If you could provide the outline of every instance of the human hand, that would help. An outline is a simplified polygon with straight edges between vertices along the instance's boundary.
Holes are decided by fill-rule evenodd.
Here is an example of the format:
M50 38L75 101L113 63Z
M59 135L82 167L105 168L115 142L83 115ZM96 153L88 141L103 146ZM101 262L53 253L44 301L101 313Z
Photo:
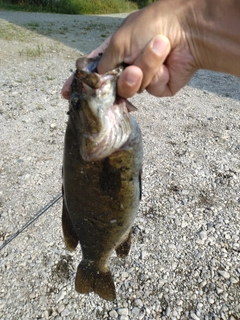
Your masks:
M239 0L218 0L218 10L215 10L215 0L160 0L145 8L129 15L124 21L120 28L99 47L89 54L89 58L104 52L98 64L98 73L104 73L116 67L123 62L129 65L121 74L118 81L118 95L127 98L132 96L137 92L141 92L145 89L151 94L161 97L174 95L187 84L195 72L199 69L206 69L229 73L240 77L240 48L239 25L240 4ZM62 95L68 99L72 77L70 77L63 86Z
M99 73L104 73L114 68L121 63L124 62L129 65L121 74L118 81L118 95L128 98L132 96L137 92L141 92L145 89L151 94L158 96L172 96L180 89L187 84L197 68L194 58L190 51L186 37L185 31L181 24L182 15L179 9L175 9L176 1L173 2L169 1L159 1L145 8L130 15L112 37L107 39L104 43L90 54L91 58L103 51L103 55L98 65L98 69Z
M176 16L175 10L168 10L172 8L168 1L162 1L156 2L149 6L128 16L124 21L122 25L112 36L107 39L96 49L89 54L89 57L94 57L100 53L104 53L98 65L98 73L104 73L114 68L123 62L130 65L121 73L118 82L118 94L123 97L128 98L132 96L137 92L141 92L145 89L151 94L158 96L169 96L173 95L182 87L187 83L197 68L193 66L194 62L189 50L188 45L184 37L184 33ZM69 93L72 77L70 77L63 86L62 94L67 100L69 97Z

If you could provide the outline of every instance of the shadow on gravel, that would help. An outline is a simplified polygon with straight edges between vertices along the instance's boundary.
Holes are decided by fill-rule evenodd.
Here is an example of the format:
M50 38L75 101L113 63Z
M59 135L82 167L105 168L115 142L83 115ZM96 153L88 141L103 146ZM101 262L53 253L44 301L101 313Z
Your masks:
M14 12L8 11L0 11L0 18L5 20L12 24L20 26L51 39L57 40L67 46L81 51L86 54L98 46L101 42L115 31L120 25L127 14L119 14L98 16L92 15L70 15L43 13ZM224 97L229 97L240 101L240 79L226 74L219 76L219 73L199 71L189 83L190 86L198 89L215 93Z

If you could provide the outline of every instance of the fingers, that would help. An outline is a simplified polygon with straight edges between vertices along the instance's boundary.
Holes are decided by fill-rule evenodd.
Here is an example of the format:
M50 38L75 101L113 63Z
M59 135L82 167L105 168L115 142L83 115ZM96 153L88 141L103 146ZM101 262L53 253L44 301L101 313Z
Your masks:
M146 89L150 94L155 96L158 97L162 97L171 96L173 95L169 88L169 83L170 77L168 68L163 64L155 75Z
M66 81L63 86L61 92L61 93L63 97L64 98L68 100L69 100L70 96L70 90L71 84L73 80L73 75L71 75Z
M98 56L99 54L104 52L108 46L112 36L109 36L100 46L92 51L88 56L88 58L92 58Z
M170 51L170 43L167 37L161 35L157 35L147 44L143 51L134 62L134 65L141 69L144 76L143 77L141 85L138 91L139 93L143 91L146 87L148 87L154 77L158 74L158 79L162 70L162 66Z
M139 68L135 66L128 66L121 74L118 80L118 95L125 98L129 98L133 96L139 89L141 85L143 76L142 70Z

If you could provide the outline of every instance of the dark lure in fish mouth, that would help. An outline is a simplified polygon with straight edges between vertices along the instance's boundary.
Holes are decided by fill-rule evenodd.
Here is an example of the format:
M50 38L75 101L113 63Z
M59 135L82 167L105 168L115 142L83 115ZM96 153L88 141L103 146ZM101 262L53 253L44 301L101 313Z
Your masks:
M116 88L117 80L123 69L123 65L102 75L97 74L97 67L100 57L91 59L83 58L79 58L76 63L77 69L74 75L74 79L71 87L70 112L70 116L78 122L78 134L81 141L80 152L84 160L89 161L93 161L102 159L108 156L123 145L128 139L132 130L129 115L129 111L135 111L136 109L130 102L116 94Z
M128 255L131 244L131 229L138 210L141 194L141 180L142 158L143 154L142 145L141 130L129 111L137 109L126 100L117 96L116 91L117 79L123 69L123 65L102 75L97 74L97 65L100 57L92 59L84 57L77 60L77 66L71 88L71 97L69 103L69 116L65 136L63 166L63 198L62 225L65 243L69 250L74 250L80 241L82 253L82 260L78 267L75 282L75 289L80 293L87 293L94 292L104 299L109 300L115 300L116 294L112 274L108 264L111 254L115 250L118 257L123 258Z

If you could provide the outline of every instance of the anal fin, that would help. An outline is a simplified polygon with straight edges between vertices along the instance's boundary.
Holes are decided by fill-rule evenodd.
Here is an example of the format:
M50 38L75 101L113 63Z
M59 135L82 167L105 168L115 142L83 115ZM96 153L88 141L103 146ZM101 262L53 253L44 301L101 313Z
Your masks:
M117 256L121 258L125 258L128 254L130 250L132 241L132 230L131 230L128 235L126 239L115 249Z

